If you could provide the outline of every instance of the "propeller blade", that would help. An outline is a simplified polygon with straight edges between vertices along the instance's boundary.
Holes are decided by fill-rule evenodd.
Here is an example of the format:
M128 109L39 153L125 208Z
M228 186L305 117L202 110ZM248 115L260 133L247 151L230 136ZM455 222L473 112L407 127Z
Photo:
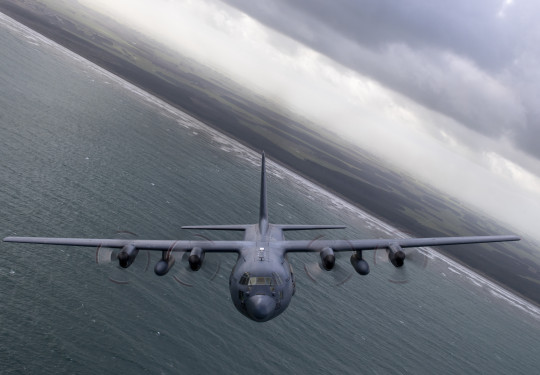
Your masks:
M352 277L353 273L352 267L348 266L348 263L344 265L343 264L350 255L348 252L341 252L337 253L334 253L335 259L335 265L330 271L324 270L320 261L316 261L304 263L304 270L309 278L316 283L320 281L329 283L335 286L339 286L347 282ZM316 241L324 237L321 235L312 240L309 247L316 247ZM320 256L319 251L316 256ZM351 251L353 251L352 244L351 246Z
M190 287L202 285L203 283L214 280L218 275L221 268L221 262L218 254L205 254L200 270L194 271L190 268L188 260L190 255L190 251L182 251L176 252L173 250L173 255L175 258L176 263L174 267L174 272L173 277L175 281L184 286ZM200 237L210 242L213 241L204 236L198 234L194 236Z
M120 267L118 263L118 255L122 249L104 247L100 246L96 250L95 260L97 264L107 269L108 271L107 279L116 284L124 285L128 284L139 275L148 271L150 265L151 259L149 251L140 251L131 265L126 269ZM117 231L113 237L119 239L133 239L137 237L135 233L128 231Z
M378 249L373 252L374 254L373 265L378 266L383 265L385 269L389 272L388 281L397 284L407 284L411 279L411 274L419 270L426 269L429 259L424 250L417 248L410 248L402 249L405 255L404 265L400 267L396 267L388 260L388 251L385 247L384 249Z

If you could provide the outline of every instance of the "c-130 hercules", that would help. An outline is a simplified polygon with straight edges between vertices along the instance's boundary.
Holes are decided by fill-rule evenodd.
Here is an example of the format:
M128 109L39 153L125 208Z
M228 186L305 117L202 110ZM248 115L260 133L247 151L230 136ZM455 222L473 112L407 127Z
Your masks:
M4 242L11 242L96 247L105 247L121 249L117 256L120 267L127 268L134 262L139 250L162 251L162 256L153 269L157 276L165 276L174 264L176 259L189 252L189 267L194 271L200 270L206 253L236 253L238 257L229 279L231 298L237 310L247 317L258 322L269 321L286 310L295 292L295 282L292 268L287 259L288 253L303 252L319 253L319 266L326 271L332 271L335 265L335 252L352 252L350 261L355 271L361 275L368 275L370 266L363 258L362 252L368 250L386 249L388 259L395 268L403 267L406 257L402 248L510 241L519 241L519 237L511 235L499 236L448 237L430 238L382 239L332 240L285 240L283 231L299 230L343 229L345 226L329 225L304 225L270 224L268 220L266 184L265 156L263 152L261 170L260 205L259 222L255 224L239 225L183 226L184 229L244 231L244 240L240 241L143 240L123 239L48 238L44 237L5 237Z

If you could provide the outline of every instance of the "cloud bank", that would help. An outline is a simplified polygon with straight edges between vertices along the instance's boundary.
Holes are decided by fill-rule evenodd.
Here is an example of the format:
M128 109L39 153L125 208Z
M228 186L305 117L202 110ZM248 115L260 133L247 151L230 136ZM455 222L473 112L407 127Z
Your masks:
M536 22L540 9L540 3L480 0L472 2L460 0L447 4L414 0L400 2L345 0L330 2L320 0L226 1L136 0L126 1L80 0L86 4L225 74L252 89L272 98L423 180L482 209L486 212L533 234L540 215L540 148L536 145L540 137L539 111L537 104L540 98L540 23Z

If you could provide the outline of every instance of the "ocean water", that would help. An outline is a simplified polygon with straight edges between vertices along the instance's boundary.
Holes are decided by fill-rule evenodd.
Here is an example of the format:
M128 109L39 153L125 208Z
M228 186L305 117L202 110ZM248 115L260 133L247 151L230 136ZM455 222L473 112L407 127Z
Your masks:
M144 272L144 261L120 276L130 283L121 286L108 280L119 273L112 265L96 265L94 249L0 243L0 374L38 373L223 374L251 373L340 374L442 374L446 373L535 374L540 367L540 309L429 249L424 250L428 260L426 269L408 270L406 283L397 283L391 267L369 256L372 272L366 278L355 274L346 284L336 287L328 276L314 283L303 273L304 264L314 260L311 255L290 255L297 278L297 291L287 311L272 321L261 324L246 319L233 308L228 291L228 276L235 256L221 255L221 269L214 281L196 273L193 287L184 287L174 280L177 271L160 279L151 272L157 257L152 256L150 269ZM257 220L260 156L195 120L0 14L0 237L17 235L110 237L128 230L140 238L189 239L198 234L180 230L180 225L247 223ZM290 238L324 235L328 238L389 237L403 234L270 161L268 188L270 218L273 223L348 224L346 231L291 234ZM210 239L238 237L233 233L199 233Z

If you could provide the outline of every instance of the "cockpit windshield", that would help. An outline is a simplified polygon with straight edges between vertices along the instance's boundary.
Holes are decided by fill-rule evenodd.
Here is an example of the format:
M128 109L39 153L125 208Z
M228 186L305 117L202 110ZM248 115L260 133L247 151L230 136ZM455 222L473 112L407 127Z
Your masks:
M258 285L282 285L282 280L278 273L273 272L271 277L266 276L264 277L256 276L252 276L247 272L242 275L239 283L242 285L247 285L251 286Z
M270 277L250 277L248 285L272 285L272 278Z

